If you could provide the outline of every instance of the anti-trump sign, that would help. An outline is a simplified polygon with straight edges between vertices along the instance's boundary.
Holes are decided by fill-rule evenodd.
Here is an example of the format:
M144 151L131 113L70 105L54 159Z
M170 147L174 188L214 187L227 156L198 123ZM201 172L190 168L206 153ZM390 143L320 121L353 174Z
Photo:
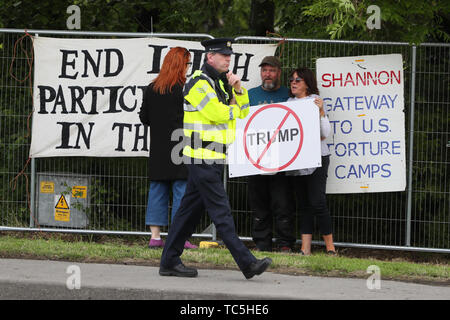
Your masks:
M317 76L320 94L323 99L331 124L332 132L326 141L331 151L330 164L327 185L327 193L347 193L370 192L404 191L406 186L405 145L404 100L404 83L402 57L398 54L332 58L317 59Z
M250 114L244 119L237 119L236 126L236 138L228 151L229 177L235 177L259 174L266 174L321 166L319 108L315 105L313 97L294 101L250 107Z
M138 114L142 103L143 93L148 84L158 75L165 56L171 47L182 46L190 51L193 64L188 71L188 78L196 70L200 68L204 58L204 49L200 42L173 40L156 38L114 39L67 39L34 37L35 60L32 138L30 152L30 157L81 156L106 157L124 157L149 156L149 145L151 139L148 128L140 122ZM230 69L240 77L244 87L251 88L260 85L259 65L264 57L275 53L276 45L266 44L234 44Z

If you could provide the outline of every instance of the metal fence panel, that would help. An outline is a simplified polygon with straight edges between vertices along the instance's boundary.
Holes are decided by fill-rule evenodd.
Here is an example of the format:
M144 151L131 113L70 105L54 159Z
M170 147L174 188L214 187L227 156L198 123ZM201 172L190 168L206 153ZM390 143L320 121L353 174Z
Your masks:
M414 123L413 174L411 222L411 245L425 247L450 248L450 173L449 169L450 139L449 133L450 123L450 46L440 46L432 44L426 44L417 47L416 66L415 110Z
M27 38L22 42L23 48L16 41L23 36L23 31L15 32L0 32L0 64L1 68L0 81L0 142L1 153L0 169L2 180L0 196L0 226L20 228L30 227L45 230L57 230L75 232L90 231L100 233L119 233L150 234L145 225L145 217L149 184L147 172L148 162L147 158L117 158L63 157L31 159L22 176L17 179L17 185L14 192L9 184L27 163L30 141L27 126L32 107L32 97L28 81L20 82L12 78L9 70L14 56L11 73L23 80L29 71L27 56L32 52L31 40ZM85 228L74 230L61 227L55 228L39 225L37 216L33 216L38 210L34 195L39 192L40 187L35 180L35 176L40 173L55 173L61 175L77 175L90 177L90 207L85 209L89 222ZM213 36L201 34L173 34L103 33L40 31L34 32L30 30L29 34L48 35L62 37L94 38L117 37L160 37L196 41L200 41ZM212 223L206 214L195 232L200 233ZM162 228L163 234L167 232L167 228ZM212 236L211 234L201 235L197 236Z
M265 38L259 37L238 37L238 43L261 43L285 41L278 49L283 65L282 81L286 84L288 74L294 67L305 66L315 70L316 58L401 53L404 60L405 100L406 155L408 174L408 190L400 192L328 195L328 203L334 224L334 237L337 244L366 247L381 247L401 249L414 248L425 251L430 249L450 251L449 146L449 126L450 46L445 44L425 44L415 47L405 43L388 42L380 43L371 42ZM0 155L1 188L0 195L0 230L27 230L31 227L40 227L48 231L61 231L61 228L50 228L37 225L29 210L27 197L38 190L34 178L35 173L56 172L89 176L92 182L90 206L87 211L90 223L88 227L76 232L93 233L148 234L145 225L148 186L147 171L147 160L143 158L48 158L35 160L25 170L28 178L20 177L14 192L9 184L23 168L28 157L29 143L27 124L32 107L32 101L28 81L18 82L10 76L10 69L16 41L24 34L17 31L0 30ZM247 178L225 179L238 234L244 239L251 239L251 220L252 214L247 201ZM22 80L27 75L29 68L25 52L31 52L30 41L26 40L24 49L16 47L16 58L11 72ZM148 34L64 32L48 32L66 37L151 36ZM205 234L200 234L212 223L206 214L196 232L196 236L213 237L210 231ZM212 37L208 35L189 35L163 34L157 36L195 40ZM301 222L301 217L297 214L296 229ZM319 234L314 234L314 240L320 240Z
M417 48L417 58L414 52L416 48L408 44L394 42L384 43L353 41L339 41L296 39L275 39L256 37L241 37L237 39L243 43L256 43L279 42L277 53L281 58L283 67L282 82L286 85L289 72L296 67L305 66L315 71L316 59L326 57L355 56L398 53L403 57L405 84L404 92L405 110L406 158L407 168L413 175L408 181L409 190L398 192L351 194L330 194L327 198L334 225L334 237L337 242L372 247L388 246L393 248L403 247L436 248L449 249L450 201L448 183L449 113L449 45L441 44L425 44ZM237 205L232 206L236 221L240 221L239 228L240 234L249 237L251 226L250 209L245 201L246 197L245 178L228 180L228 186L232 198L238 198ZM297 213L296 227L298 231L301 221L301 216ZM320 241L320 234L314 234L314 240ZM411 149L413 156L408 156ZM408 208L408 200L412 202ZM422 178L419 174L426 175Z

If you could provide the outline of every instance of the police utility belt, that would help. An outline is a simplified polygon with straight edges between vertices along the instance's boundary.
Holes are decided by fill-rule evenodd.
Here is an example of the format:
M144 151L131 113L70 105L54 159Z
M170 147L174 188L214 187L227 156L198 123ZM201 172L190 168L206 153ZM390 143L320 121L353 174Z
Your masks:
M191 141L188 145L194 150L196 150L200 148L205 149L209 149L209 150L217 152L226 154L227 150L227 145L225 144L220 143L212 141L205 141L200 138L200 134L197 132L192 132L190 137L187 138Z

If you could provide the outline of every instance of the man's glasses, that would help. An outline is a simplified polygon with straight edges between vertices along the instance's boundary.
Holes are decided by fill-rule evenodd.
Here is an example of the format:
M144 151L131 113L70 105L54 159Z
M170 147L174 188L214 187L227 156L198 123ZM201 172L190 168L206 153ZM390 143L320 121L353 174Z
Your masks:
M303 79L299 77L295 78L291 77L290 79L289 77L289 83L293 82L294 80L297 84L298 83L303 80Z

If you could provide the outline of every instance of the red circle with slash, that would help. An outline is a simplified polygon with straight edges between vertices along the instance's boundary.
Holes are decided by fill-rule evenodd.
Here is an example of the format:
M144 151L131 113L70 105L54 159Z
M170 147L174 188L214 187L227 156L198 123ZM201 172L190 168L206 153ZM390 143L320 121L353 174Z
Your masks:
M270 104L262 107L253 113L246 125L244 131L244 149L246 156L253 165L257 168L264 171L269 172L276 172L282 170L287 167L295 161L299 154L301 150L303 142L303 128L299 117L289 108L283 105L279 104ZM300 135L300 141L296 151L294 155L288 162L281 166L276 168L266 168L260 165L260 161L266 153L277 136L280 130L290 115L294 117L299 127ZM267 145L261 154L256 161L250 156L247 145L247 141L246 137L249 126L256 116L262 112L272 108L278 108L286 110L287 112L280 124L279 124L270 141L268 141Z

